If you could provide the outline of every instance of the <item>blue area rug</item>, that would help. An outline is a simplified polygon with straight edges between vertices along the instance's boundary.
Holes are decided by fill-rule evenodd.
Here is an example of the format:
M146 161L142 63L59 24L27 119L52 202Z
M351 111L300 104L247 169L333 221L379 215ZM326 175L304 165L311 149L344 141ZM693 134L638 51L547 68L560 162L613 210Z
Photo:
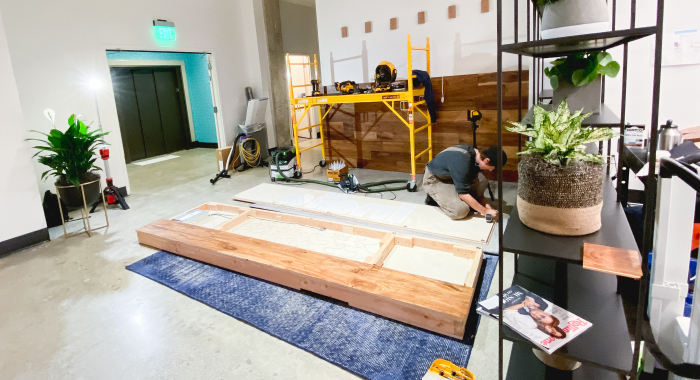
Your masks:
M248 323L272 335L364 378L375 380L420 380L432 362L438 358L443 358L461 366L467 366L479 320L474 301L467 323L465 338L460 340L445 337L353 308L341 302L313 294L294 290L161 251L131 265L127 269L158 282L233 317ZM498 256L485 255L478 285L480 301L485 299L497 266Z

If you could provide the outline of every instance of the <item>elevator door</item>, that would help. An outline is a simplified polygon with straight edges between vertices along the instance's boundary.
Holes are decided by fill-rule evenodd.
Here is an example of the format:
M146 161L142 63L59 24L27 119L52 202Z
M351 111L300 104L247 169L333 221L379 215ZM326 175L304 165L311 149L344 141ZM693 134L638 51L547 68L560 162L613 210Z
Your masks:
M133 161L191 148L191 139L185 104L180 68L174 67L141 67L137 68L113 67L111 72L123 144L127 163Z

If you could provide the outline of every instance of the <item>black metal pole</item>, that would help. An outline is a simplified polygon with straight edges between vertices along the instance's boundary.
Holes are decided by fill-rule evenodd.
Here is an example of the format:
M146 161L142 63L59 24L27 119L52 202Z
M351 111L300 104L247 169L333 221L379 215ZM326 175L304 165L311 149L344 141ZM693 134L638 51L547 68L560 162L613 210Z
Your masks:
M642 263L647 263L649 254L653 248L655 208L657 192L656 164L656 155L658 135L659 110L662 54L663 28L664 0L658 0L655 44L654 77L652 103L652 115L649 148L649 171L645 187L645 197L644 220L642 252ZM642 265L643 274L640 284L640 289L637 307L637 323L635 333L635 348L633 358L633 378L636 378L638 371L637 365L640 353L640 344L642 337L642 331L641 322L646 319L646 310L649 275L648 265ZM632 0L632 7L631 28L634 28L636 12L636 1Z
M499 366L498 370L499 376L499 380L503 380L504 376L503 371L503 341L504 337L503 326L503 300L502 296L503 292L504 271L503 254L503 182L502 155L502 0L497 0L497 111L497 136L498 154L497 159L498 199L498 215L501 219L498 223L498 243L499 265L499 346L498 350Z

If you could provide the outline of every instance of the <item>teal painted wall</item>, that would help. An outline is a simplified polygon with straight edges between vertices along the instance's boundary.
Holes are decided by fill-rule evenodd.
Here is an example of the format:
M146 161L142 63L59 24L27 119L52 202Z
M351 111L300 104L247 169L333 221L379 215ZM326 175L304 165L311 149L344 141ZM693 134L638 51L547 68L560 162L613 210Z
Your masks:
M213 111L213 103L209 78L208 65L206 54L188 53L148 52L118 51L107 51L107 59L130 60L175 60L184 61L188 87L191 110L196 141L207 143L217 143L215 115Z

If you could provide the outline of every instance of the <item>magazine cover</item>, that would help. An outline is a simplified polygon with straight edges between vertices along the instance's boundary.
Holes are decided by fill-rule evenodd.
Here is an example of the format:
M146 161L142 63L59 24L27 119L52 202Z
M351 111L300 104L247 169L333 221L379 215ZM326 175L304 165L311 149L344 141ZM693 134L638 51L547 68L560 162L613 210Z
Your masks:
M536 344L544 351L550 354L591 327L591 323L521 287L516 285L505 290L503 299L504 323L524 337ZM478 313L498 319L498 296L494 296L479 303Z

